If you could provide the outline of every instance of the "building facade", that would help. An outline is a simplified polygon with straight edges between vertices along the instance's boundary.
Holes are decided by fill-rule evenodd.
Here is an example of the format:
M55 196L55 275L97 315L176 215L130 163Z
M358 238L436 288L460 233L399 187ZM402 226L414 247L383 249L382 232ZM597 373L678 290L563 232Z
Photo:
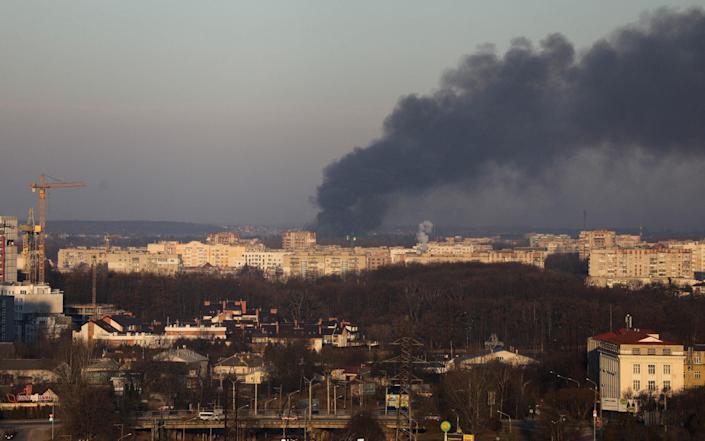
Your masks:
M0 283L11 283L17 281L17 246L18 222L16 217L6 216L0 216Z
M282 248L286 250L299 250L312 248L316 246L316 233L311 231L299 230L289 230L282 233Z
M681 391L684 387L684 366L685 356L683 344L661 340L659 334L651 331L623 328L616 331L600 334L587 339L588 360L588 374L599 386L603 410L620 412L635 411L639 395L655 395Z
M676 248L655 247L653 248L625 248L595 249L590 252L588 275L588 283L594 286L605 286L624 285L635 288L645 284L654 283L682 285L692 284L694 277L692 266L692 253L690 249L682 248Z
M685 359L684 370L684 385L686 388L701 387L705 386L705 344L697 344L690 347L688 347Z

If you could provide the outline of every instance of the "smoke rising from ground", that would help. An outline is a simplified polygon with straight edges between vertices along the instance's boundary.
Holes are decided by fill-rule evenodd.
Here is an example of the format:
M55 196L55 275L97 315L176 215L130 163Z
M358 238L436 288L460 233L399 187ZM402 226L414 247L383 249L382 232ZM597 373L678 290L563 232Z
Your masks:
M418 244L418 249L420 252L424 252L428 250L429 235L433 229L433 223L427 220L422 222L418 225L418 229L416 237Z
M612 159L611 173L621 173L620 161L633 157L636 152L661 160L676 157L701 160L705 155L705 13L701 8L680 12L662 9L646 17L637 25L621 28L580 54L566 38L558 34L550 35L536 47L524 39L517 39L501 57L492 47L485 47L466 57L458 67L444 74L438 90L432 95L403 97L384 123L384 136L364 149L358 148L327 167L316 198L320 211L317 217L319 231L330 233L366 231L379 226L398 198L448 186L460 187L468 191L481 191L488 173L498 169L510 171L517 186L552 185L551 178L557 167L594 150Z

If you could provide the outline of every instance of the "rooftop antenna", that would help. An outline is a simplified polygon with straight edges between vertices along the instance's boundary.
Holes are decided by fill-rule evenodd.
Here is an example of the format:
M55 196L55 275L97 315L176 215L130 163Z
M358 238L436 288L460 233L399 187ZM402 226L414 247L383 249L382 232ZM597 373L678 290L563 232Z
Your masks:
M629 314L628 313L625 317L625 324L628 329L632 329L633 319L631 315Z

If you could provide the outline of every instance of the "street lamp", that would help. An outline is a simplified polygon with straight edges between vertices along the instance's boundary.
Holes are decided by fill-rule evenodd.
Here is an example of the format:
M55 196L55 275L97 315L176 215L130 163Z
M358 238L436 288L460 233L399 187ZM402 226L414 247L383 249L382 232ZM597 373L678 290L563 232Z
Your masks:
M596 408L597 400L598 389L597 388L597 383L592 380L588 378L585 379L594 386L593 390L594 392L593 413L593 441L596 441L596 430L597 412Z
M552 370L549 372L557 377L557 378L562 379L568 381L574 382L577 386L579 389L581 386L580 382L570 377L564 376Z
M511 417L510 415L499 410L497 410L497 413L501 415L499 416L505 416L508 418L509 422L509 432L512 433L512 422Z

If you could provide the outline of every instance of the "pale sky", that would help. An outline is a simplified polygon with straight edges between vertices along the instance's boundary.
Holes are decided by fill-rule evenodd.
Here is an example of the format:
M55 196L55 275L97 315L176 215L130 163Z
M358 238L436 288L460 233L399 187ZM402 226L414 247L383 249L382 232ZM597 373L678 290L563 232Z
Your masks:
M220 223L301 224L313 219L317 210L309 200L321 180L321 169L356 146L364 146L380 135L383 121L403 94L433 92L442 73L480 45L493 42L500 50L520 35L536 41L558 31L579 47L585 48L617 27L637 20L642 12L665 5L678 8L701 5L703 1L437 1L177 1L121 0L117 1L3 0L0 4L0 213L24 217L28 207L36 202L27 185L42 172L66 180L85 180L88 188L51 193L49 219L134 220L171 220Z

